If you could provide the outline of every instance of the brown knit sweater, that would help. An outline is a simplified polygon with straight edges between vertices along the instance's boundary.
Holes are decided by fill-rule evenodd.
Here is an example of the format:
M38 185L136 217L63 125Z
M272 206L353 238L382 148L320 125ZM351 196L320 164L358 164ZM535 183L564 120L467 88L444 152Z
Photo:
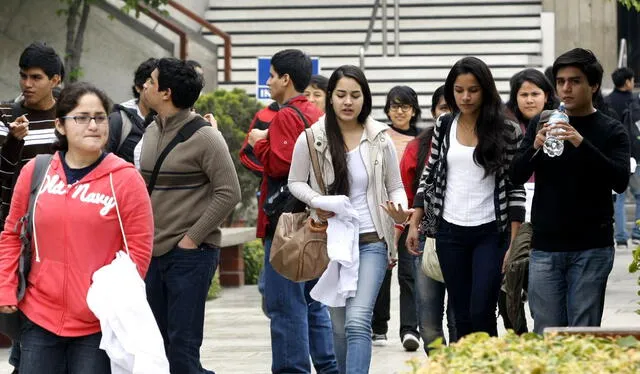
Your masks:
M240 188L235 168L225 141L221 133L212 127L207 126L200 129L188 140L179 144L168 154L163 163L151 199L154 216L155 228L153 256L160 256L172 250L186 233L198 246L202 242L220 246L220 233L219 226L240 200ZM158 115L155 120L145 131L140 163L142 176L148 184L158 156L183 126L198 115L187 110L183 110L163 121Z

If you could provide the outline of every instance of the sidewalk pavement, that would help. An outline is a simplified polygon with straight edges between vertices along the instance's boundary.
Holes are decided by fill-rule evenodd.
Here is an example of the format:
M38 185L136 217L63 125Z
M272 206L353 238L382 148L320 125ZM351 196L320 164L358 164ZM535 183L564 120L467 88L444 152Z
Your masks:
M208 303L205 320L205 338L202 349L202 362L204 367L213 370L218 374L255 374L270 373L271 354L270 350L269 321L263 314L260 307L261 299L256 286L244 286L246 287L223 289L221 297ZM613 270L609 279L602 325L606 327L640 327L640 316L634 312L640 307L637 303L640 299L636 294L638 287L636 283L637 274L629 274L627 269L631 259L631 249L617 249ZM405 361L415 358L427 359L422 348L415 352L404 352L397 333L399 325L397 278L394 273L392 288L392 312L389 324L388 343L386 347L374 347L370 373L375 374L405 373L411 370ZM3 348L0 352L0 374L11 373L11 368L7 362L9 351ZM499 319L500 334L504 333L503 322ZM529 327L534 326L530 316L528 316Z

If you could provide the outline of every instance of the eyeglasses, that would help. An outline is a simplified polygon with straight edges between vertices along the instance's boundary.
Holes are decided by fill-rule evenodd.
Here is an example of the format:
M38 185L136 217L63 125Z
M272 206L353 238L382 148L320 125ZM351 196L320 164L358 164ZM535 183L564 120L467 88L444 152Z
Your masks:
M103 114L98 114L100 115L92 116L85 115L69 116L65 116L61 118L68 119L74 119L77 124L82 125L88 125L92 119L94 120L97 125L102 125L107 123L108 121L108 116Z
M401 108L403 112L407 112L413 108L412 105L408 104L391 104L390 106L390 110L392 111L396 111L397 113Z

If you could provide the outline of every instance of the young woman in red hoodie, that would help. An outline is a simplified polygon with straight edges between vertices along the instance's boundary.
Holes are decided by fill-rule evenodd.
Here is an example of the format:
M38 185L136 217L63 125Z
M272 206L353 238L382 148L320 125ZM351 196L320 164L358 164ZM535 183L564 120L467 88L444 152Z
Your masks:
M27 212L34 161L30 161L23 169L17 181L9 215L0 239L0 313L22 312L25 316L21 338L21 356L19 372L28 374L53 373L110 373L110 361L105 352L99 349L101 333L99 320L88 308L86 298L93 272L113 261L117 252L124 247L123 232L126 237L131 258L144 278L151 257L153 234L153 221L151 207L144 182L132 164L103 151L108 135L107 109L111 107L108 98L102 91L87 83L77 83L64 89L57 105L56 121L57 151L53 156L35 200L32 246L33 256L25 296L19 303L16 297L18 279L16 274L21 244L16 224ZM118 214L122 221L122 230Z

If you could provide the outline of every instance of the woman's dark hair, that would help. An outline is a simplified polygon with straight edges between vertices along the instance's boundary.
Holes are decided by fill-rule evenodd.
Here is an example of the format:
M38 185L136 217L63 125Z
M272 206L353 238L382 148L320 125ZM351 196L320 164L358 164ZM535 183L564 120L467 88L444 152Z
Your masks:
M110 100L104 92L88 82L79 82L67 86L61 91L56 107L56 117L62 124L66 120L62 117L66 116L77 107L79 102L82 97L88 94L92 94L98 97L102 104L107 115L112 104ZM55 134L58 140L53 146L54 150L68 151L68 142L66 136L62 134L56 129Z
M328 82L327 78L321 75L313 75L310 80L308 86L311 86L319 89L325 92L326 95L327 90Z
M440 85L434 92L432 96L431 109L431 113L435 120L435 111L439 102L441 98L444 94L444 85Z
M347 162L345 153L346 147L336 114L333 107L331 99L332 93L335 89L339 80L346 77L354 79L360 86L362 92L363 104L361 111L358 115L357 120L359 124L364 125L371 112L372 106L372 98L370 88L367 80L363 72L358 67L351 65L342 65L334 71L329 79L327 90L326 110L325 127L329 149L331 155L335 179L333 183L329 188L329 195L349 195L349 187Z
M543 73L535 69L525 69L512 76L510 80L510 94L508 103L506 105L509 110L515 115L517 121L526 125L528 124L528 120L524 118L524 117L518 106L517 99L518 92L525 81L533 84L542 90L547 97L543 110L558 108L559 103L552 85Z
M446 79L445 86L445 98L454 116L461 112L454 97L454 84L459 75L472 74L478 82L482 90L482 103L475 127L475 131L478 138L478 143L473 153L474 161L485 169L485 176L496 172L506 163L506 144L505 133L506 125L503 105L499 95L492 75L487 65L479 59L474 57L465 57L454 64Z
M414 115L410 120L410 125L414 126L420 118L421 114L421 110L419 106L417 93L409 86L395 86L388 92L384 109L384 111L390 121L391 119L389 115L391 104L402 104L400 105L408 104L413 107Z

